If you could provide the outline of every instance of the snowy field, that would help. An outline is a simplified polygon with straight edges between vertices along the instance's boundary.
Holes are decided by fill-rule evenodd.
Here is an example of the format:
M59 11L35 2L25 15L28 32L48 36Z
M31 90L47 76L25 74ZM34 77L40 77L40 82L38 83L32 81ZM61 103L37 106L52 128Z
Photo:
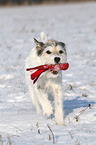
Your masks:
M0 145L51 145L54 143L57 145L96 145L96 2L87 3L67 4L42 6L38 6L7 8L0 8ZM29 54L31 49L34 45L33 37L40 39L40 32L43 31L51 38L65 42L67 46L68 60L70 67L67 71L63 72L63 76L64 94L65 98L64 103L65 120L66 126L55 125L54 116L52 119L46 117L41 114L37 114L35 109L30 100L26 83L25 76L25 59Z

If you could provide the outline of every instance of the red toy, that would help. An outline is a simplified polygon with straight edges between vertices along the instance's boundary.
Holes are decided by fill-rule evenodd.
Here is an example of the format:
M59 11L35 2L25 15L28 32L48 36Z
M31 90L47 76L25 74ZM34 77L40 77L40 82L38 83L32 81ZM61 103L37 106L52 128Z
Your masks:
M41 65L33 68L29 68L25 70L27 71L36 70L35 72L31 74L31 79L33 80L33 84L35 84L35 83L39 77L42 73L48 70L51 70L55 75L55 72L58 72L60 70L67 70L69 66L69 64L67 63L63 64L58 64L52 65L54 64L49 65L45 64L47 65Z

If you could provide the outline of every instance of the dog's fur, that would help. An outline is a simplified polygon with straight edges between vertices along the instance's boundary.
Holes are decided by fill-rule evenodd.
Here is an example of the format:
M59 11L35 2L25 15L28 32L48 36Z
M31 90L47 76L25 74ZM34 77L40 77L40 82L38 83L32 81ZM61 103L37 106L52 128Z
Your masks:
M52 101L49 101L48 97L50 97L54 96L55 104L55 117L56 123L61 124L63 124L63 92L64 94L62 87L62 71L57 72L53 72L49 70L49 71L43 73L36 83L37 84L32 85L32 81L30 78L30 73L28 72L26 72L27 81L29 88L30 96L32 100L32 101L36 108L38 113L42 113L41 112L43 109L43 114L49 116L52 114L53 114L53 108L51 102ZM41 39L43 39L42 42L37 41L34 37L35 44L36 42L36 47L32 49L32 50L29 56L26 60L26 68L34 67L37 66L45 64L52 64L65 63L67 60L67 55L65 45L63 42L59 42L54 40L47 40L45 35L43 34L45 33L41 33Z

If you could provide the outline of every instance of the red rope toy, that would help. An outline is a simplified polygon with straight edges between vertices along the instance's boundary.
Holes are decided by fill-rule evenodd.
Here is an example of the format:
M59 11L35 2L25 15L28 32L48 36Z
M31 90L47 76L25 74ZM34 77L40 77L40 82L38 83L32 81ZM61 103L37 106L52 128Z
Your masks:
M37 70L35 72L31 74L31 79L33 80L33 84L35 84L35 83L38 79L40 75L44 72L48 70L50 70L54 72L58 72L60 70L67 70L69 66L69 64L67 63L63 63L65 64L58 64L52 65L54 64L49 65L45 64L47 65L42 65L35 67L26 69L26 71Z

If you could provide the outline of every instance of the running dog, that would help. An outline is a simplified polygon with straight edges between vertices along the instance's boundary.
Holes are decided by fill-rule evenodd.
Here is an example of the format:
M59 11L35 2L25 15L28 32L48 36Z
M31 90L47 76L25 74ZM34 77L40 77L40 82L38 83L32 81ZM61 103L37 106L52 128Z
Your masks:
M30 94L30 96L34 105L35 106L38 113L41 113L43 109L43 114L49 116L53 114L53 107L51 101L48 99L53 96L55 103L55 119L57 124L64 124L63 117L63 93L64 95L62 84L62 71L55 71L49 70L43 73L35 84L32 84L32 80L30 78L30 73L28 72L26 72L26 76ZM57 64L66 63L67 59L67 55L65 43L54 40L47 40L47 38L43 32L41 34L41 40L43 41L39 41L34 38L34 41L36 45L34 48L33 47L30 54L26 60L26 68L34 67L45 64L51 65L49 64Z

